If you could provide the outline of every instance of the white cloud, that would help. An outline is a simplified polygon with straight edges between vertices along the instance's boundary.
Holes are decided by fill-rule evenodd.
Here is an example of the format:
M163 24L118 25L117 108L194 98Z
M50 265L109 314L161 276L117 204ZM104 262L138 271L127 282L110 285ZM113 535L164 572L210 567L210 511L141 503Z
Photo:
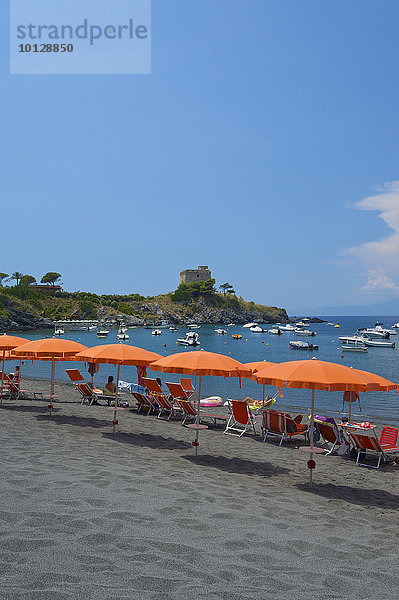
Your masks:
M347 253L363 261L368 265L386 269L388 267L393 267L396 271L399 267L399 181L393 181L380 188L378 194L366 198L355 204L355 208L362 210L373 210L381 212L379 216L387 225L393 231L390 235L380 240L368 242L348 249Z
M378 292L398 292L399 288L391 278L387 276L379 269L370 269L368 275L368 279L365 285L360 288L360 291L369 293Z

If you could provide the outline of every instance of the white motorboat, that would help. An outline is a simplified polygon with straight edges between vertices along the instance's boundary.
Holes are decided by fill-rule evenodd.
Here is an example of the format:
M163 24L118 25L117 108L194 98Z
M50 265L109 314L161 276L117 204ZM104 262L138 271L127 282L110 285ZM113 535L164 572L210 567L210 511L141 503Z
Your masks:
M341 336L338 338L343 344L348 345L364 345L364 342L366 338L363 336L357 335L353 335L355 336Z
M393 325L392 326L393 329L399 329L399 322L397 323L396 323Z
M118 331L117 338L117 339L122 340L127 340L129 339L129 335L126 333L127 329L125 326L121 326Z
M178 327L174 326L170 326L169 329L171 331L177 331L178 329Z
M186 326L188 327L188 329L192 330L199 329L201 326L197 324L190 324Z
M383 323L378 323L378 321L375 325L375 330L383 333L391 335L395 335L397 334L396 329L388 329L383 327Z
M199 340L199 336L198 333L192 331L188 331L190 332L187 332L184 338L178 338L177 341L178 344L193 346L196 346L200 344Z
M252 333L264 333L266 330L257 325L249 328Z
M278 328L272 328L267 331L268 334L275 335L281 335L284 333Z
M316 334L316 332L305 329L297 328L295 329L295 333L296 335L305 336L310 336L314 337Z
M300 340L302 341L290 341L290 348L294 349L307 350L318 350L319 346Z
M382 328L378 328L374 327L376 328L360 328L357 330L359 334L369 338L372 339L389 339L390 336L388 332L383 331Z
M307 322L305 321L307 320L304 320L300 321L295 324L297 328L304 327L309 327L309 323Z
M364 343L365 345L370 347L391 348L395 348L395 342L392 342L388 340L364 339Z
M98 336L105 337L109 335L109 330L104 329L100 329L96 331Z
M250 323L248 323L243 325L243 328L249 328L256 327L258 324L254 322Z
M63 328L61 327L56 327L54 332L54 336L61 336L65 334L65 332Z
M229 327L235 326L235 323L230 323L226 326Z
M219 335L223 335L227 334L227 331L224 329L218 328L220 329L216 329L215 332Z
M163 335L162 334L162 330L160 329L156 329L152 331L152 335L157 336Z
M366 346L362 345L347 345L343 344L341 348L341 351L350 352L368 352L368 348Z
M289 324L285 325L279 325L279 329L283 331L295 331L295 326L292 325L292 324Z

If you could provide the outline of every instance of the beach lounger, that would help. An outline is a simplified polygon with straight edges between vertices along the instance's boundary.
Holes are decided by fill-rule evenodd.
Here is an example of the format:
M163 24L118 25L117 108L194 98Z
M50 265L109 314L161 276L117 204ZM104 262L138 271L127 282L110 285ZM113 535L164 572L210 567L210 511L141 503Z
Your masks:
M76 384L79 383L85 383L85 380L78 369L65 369L65 371L69 377L72 383Z
M115 396L111 395L105 395L101 390L93 388L86 382L78 369L65 369L68 376L79 392L82 398L81 404L83 404L87 401L91 405L98 402L98 399L101 398L107 401L108 406L110 406L111 402L115 400Z
M314 421L318 428L320 433L324 439L326 443L332 444L332 447L328 450L326 450L326 455L332 454L336 447L341 445L344 441L342 438L337 425L335 421L332 417L327 417L315 415Z
M189 398L194 394L194 390L192 386L192 382L190 378L180 378L180 383L182 387L186 393L188 398Z
M182 399L177 402L181 408L183 412L184 418L182 422L182 426L185 426L187 420L191 419L195 424L197 421L197 411L189 400ZM206 412L200 411L200 422L204 419L209 419L213 421L214 425L218 425L218 421L222 421L223 424L227 421L227 417L223 415L219 414L213 414Z
M164 393L161 387L155 379L147 378L143 378L143 384L146 388L147 396L149 400L158 411L158 418L162 418L162 416L165 411L169 413L168 421L173 414L174 408L172 399L169 394ZM180 408L179 406L176 408Z
M153 410L158 410L154 408L153 404L150 400L146 395L139 392L132 392L133 397L136 399L137 403L137 413L144 412L143 410L144 408L148 409L146 414L150 414Z
M4 385L2 399L11 399L15 400L20 399L46 399L42 391L38 391L24 390L20 388L19 382L14 382L12 379L8 378L7 382L4 378Z
M231 414L225 430L223 433L240 437L249 429L252 428L255 435L256 435L255 424L256 420L246 401L241 401L228 399Z
M392 447L396 447L398 439L399 430L393 427L389 426L384 426L380 437L379 442L382 448L388 447L388 448Z
M387 460L389 454L399 453L399 446L393 445L387 440L392 439L392 432L386 430L383 440L384 447L382 446L380 441L376 436L374 430L371 434L348 432L349 437L357 453L356 465L377 469L380 467L381 460ZM366 457L369 454L374 455L377 459L376 466L359 462L361 454Z
M81 395L82 399L81 405L87 401L91 405L98 402L99 399L104 399L107 403L109 407L112 401L115 401L115 395L104 395L102 391L94 389L87 383L85 382L82 383L77 383L75 386Z
M265 441L269 435L277 437L280 439L279 445L281 446L283 442L297 435L302 435L306 436L307 426L302 424L291 418L291 417L288 413L284 413L280 411L266 410L264 412L264 431L265 433L263 441Z

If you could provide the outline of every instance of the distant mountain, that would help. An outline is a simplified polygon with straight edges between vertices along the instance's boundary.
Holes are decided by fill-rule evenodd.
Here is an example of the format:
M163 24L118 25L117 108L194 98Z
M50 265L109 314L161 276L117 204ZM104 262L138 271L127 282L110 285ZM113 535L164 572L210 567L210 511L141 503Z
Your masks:
M384 302L365 305L352 305L330 306L320 306L305 310L302 309L293 311L292 309L288 311L290 315L298 315L303 316L310 315L325 316L323 315L340 316L399 316L399 296L390 300Z

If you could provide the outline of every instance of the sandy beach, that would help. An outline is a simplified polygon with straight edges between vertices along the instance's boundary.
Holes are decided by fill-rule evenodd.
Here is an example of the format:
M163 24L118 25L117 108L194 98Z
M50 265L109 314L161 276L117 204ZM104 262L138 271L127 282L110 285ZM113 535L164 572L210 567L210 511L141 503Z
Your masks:
M127 410L120 413L117 434L112 435L112 413L104 406L82 406L72 385L59 383L56 387L59 401L50 417L46 402L23 400L3 402L1 410L1 526L0 595L1 600L109 600L199 598L244 599L373 599L396 600L399 596L398 552L399 466L383 465L379 471L356 467L353 461L336 456L317 456L313 488L308 488L307 456L297 450L301 440L278 447L275 441L262 443L260 436L247 435L239 440L222 434L222 428L211 428L201 434L200 456L195 460L192 445L193 433L176 421L168 422ZM22 387L47 390L47 382L24 381Z

